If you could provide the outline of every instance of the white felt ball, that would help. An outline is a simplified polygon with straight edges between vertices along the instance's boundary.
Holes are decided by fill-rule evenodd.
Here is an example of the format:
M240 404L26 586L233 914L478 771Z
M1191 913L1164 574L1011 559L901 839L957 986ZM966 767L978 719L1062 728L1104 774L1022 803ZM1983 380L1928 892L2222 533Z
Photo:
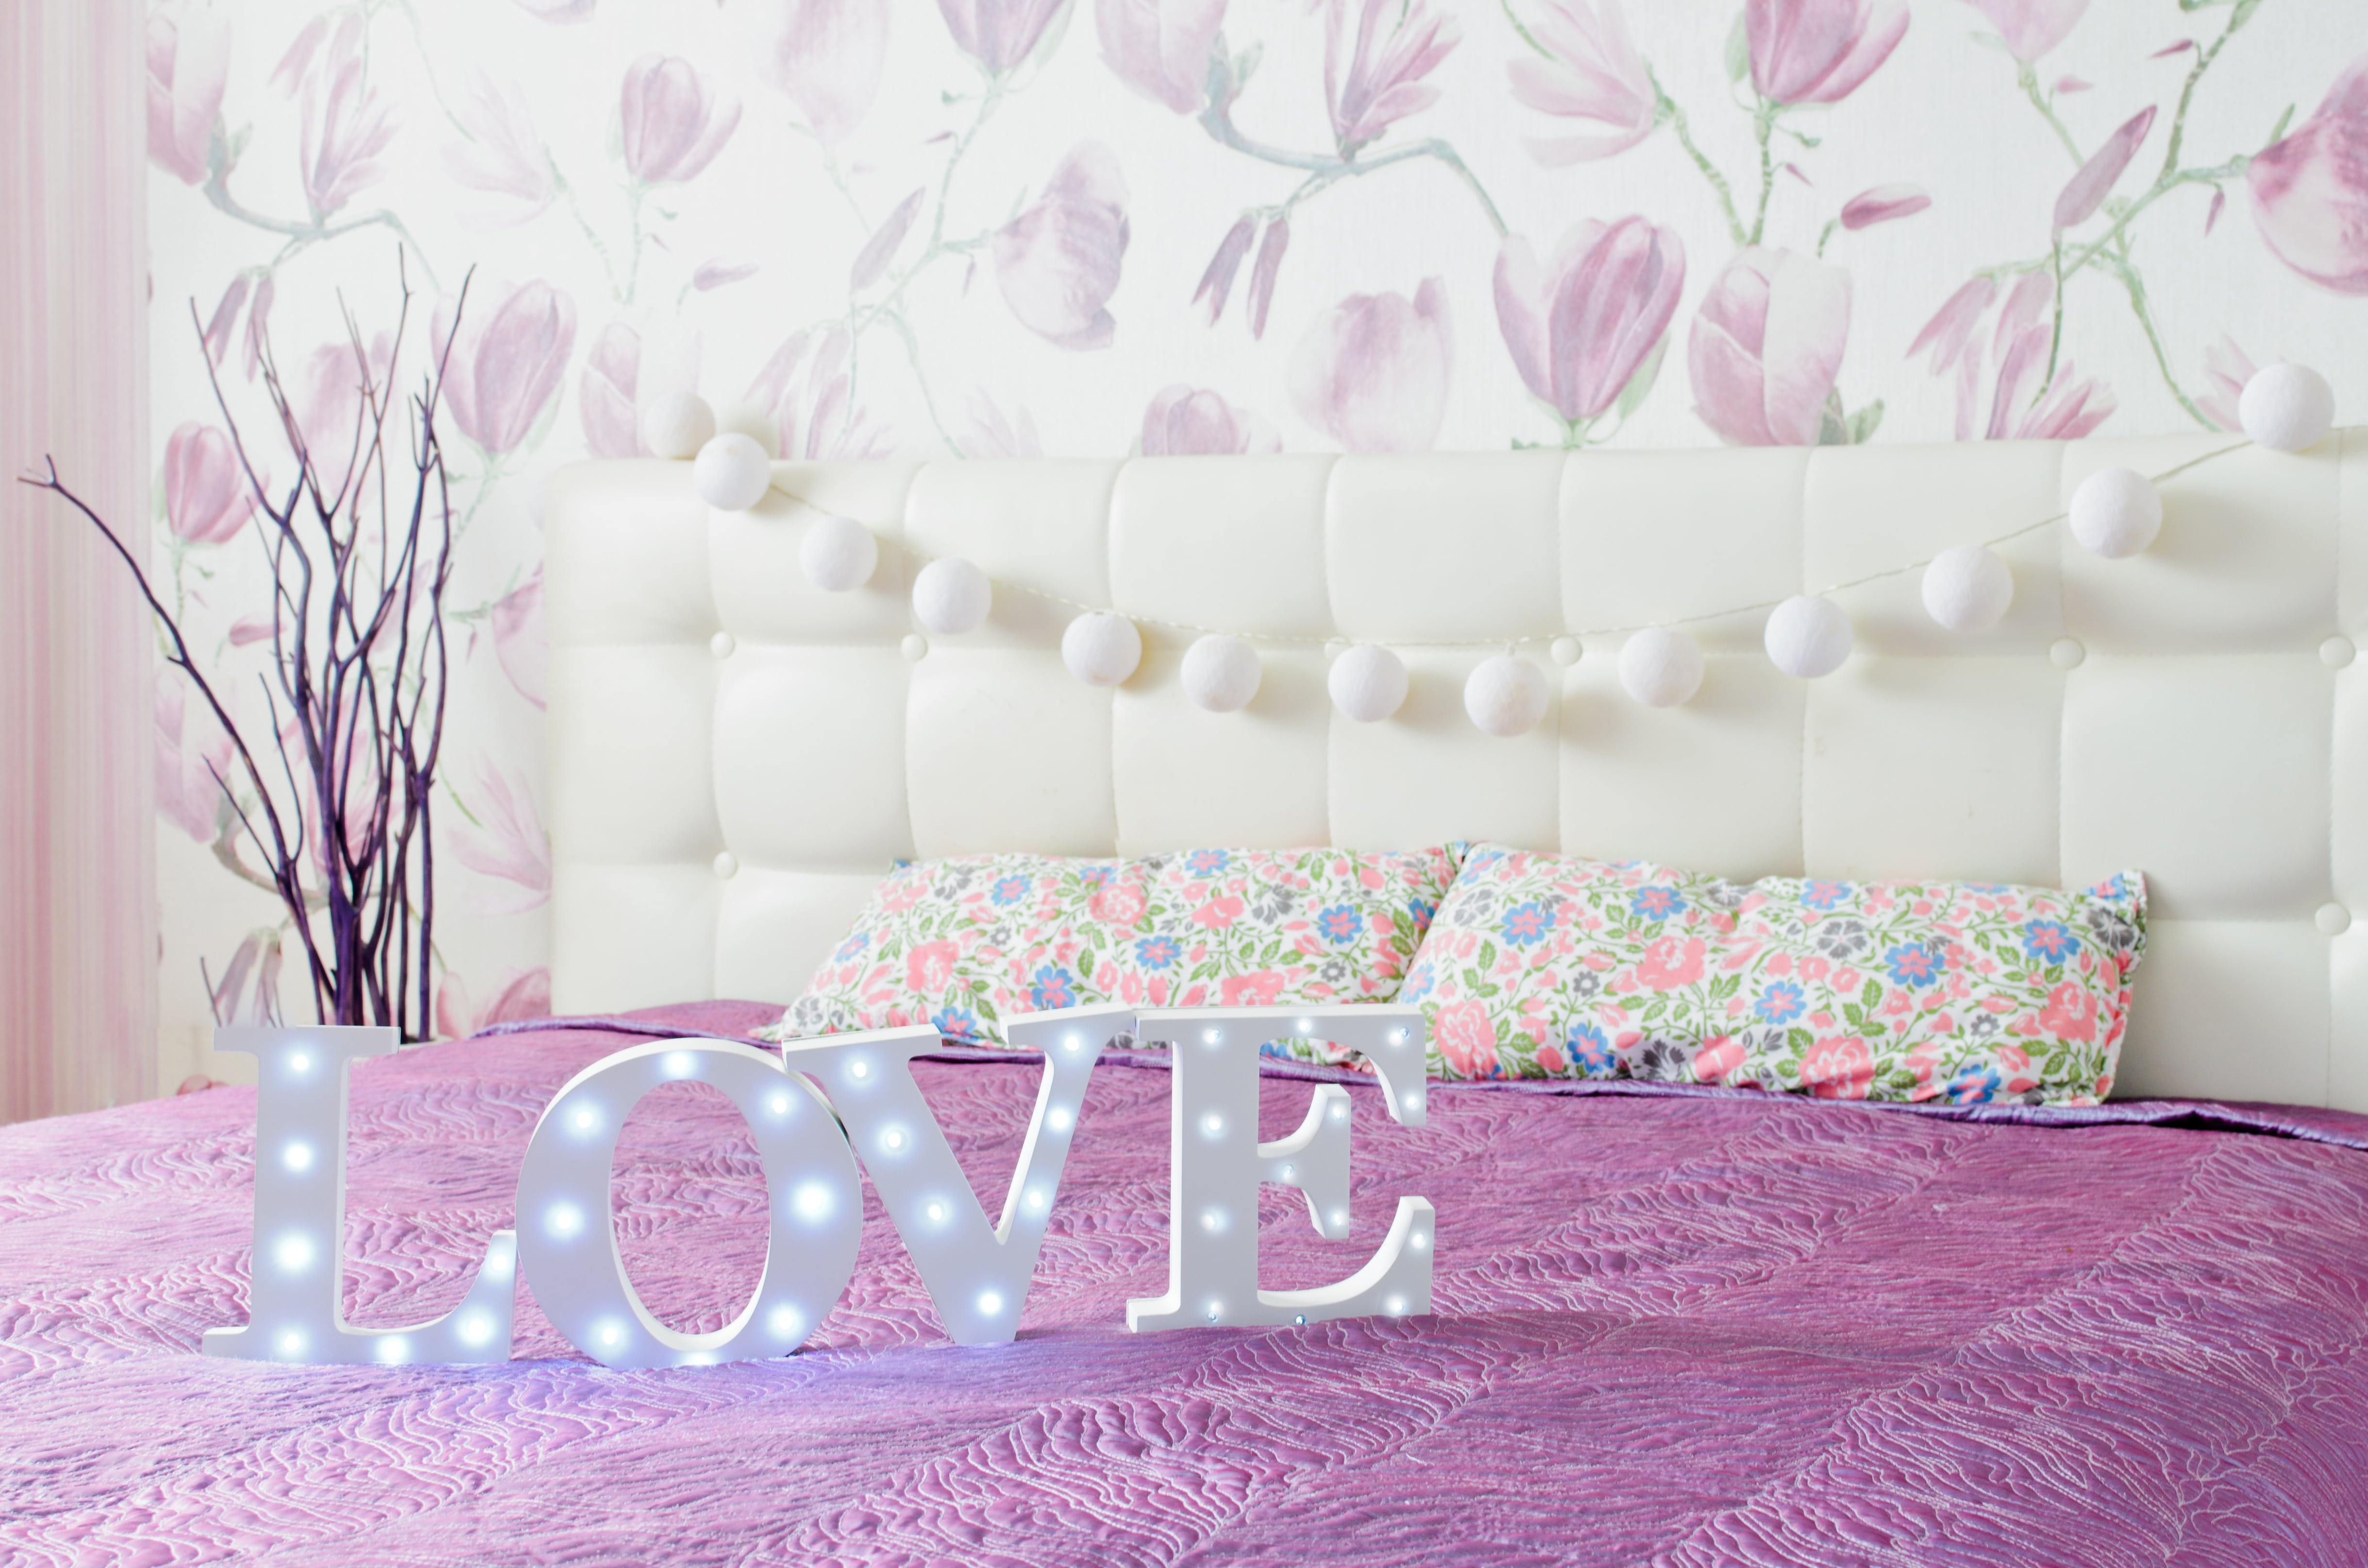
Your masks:
M716 412L716 433L736 433L746 435L755 441L770 456L779 456L780 427L772 411L761 405L743 401L727 404Z
M1925 570L1921 589L1922 601L1932 619L1945 629L1963 633L1978 633L1998 625L2012 603L2013 577L2006 562L1992 551L1978 545L1961 545L1940 553Z
M2315 445L2331 429L2334 415L2334 394L2326 379L2307 367L2281 362L2260 369L2248 381L2240 395L2238 412L2245 434L2260 446L2284 452L2298 452Z
M985 572L964 559L951 557L927 562L916 574L912 594L914 613L925 630L941 635L957 635L974 630L986 619L992 602L992 585Z
M1663 708L1683 704L1698 691L1705 672L1701 650L1692 636L1674 629L1655 627L1632 634L1622 649L1618 665L1621 685L1634 699L1649 707Z
M1804 595L1786 599L1770 613L1764 631L1764 646L1769 656L1781 671L1800 678L1819 678L1835 671L1847 660L1852 649L1852 631L1847 617L1839 607L1821 597Z
M658 397L643 414L641 426L642 441L655 457L671 460L691 460L717 432L716 419L711 406L692 392L676 392Z
M1243 639L1211 633L1196 640L1188 649L1181 663L1181 681L1188 698L1197 706L1211 712L1229 713L1246 707L1256 695L1262 678L1262 665L1255 649Z
M694 465L694 483L700 495L710 506L725 511L745 511L760 502L770 484L770 462L763 448L751 437L734 432L715 436L700 448Z
M1409 691L1409 676L1402 661L1386 648L1368 643L1350 647L1333 662L1327 678L1327 690L1336 708L1346 717L1357 722L1377 722L1390 718L1404 705Z
M1504 739L1521 735L1535 728L1545 715L1550 697L1549 678L1534 664L1513 655L1497 655L1480 663L1466 680L1464 704L1471 721L1483 732Z
M2123 467L2101 470L2087 477L2074 493L2068 514L2072 535L2085 549L2103 558L2119 559L2140 552L2154 541L2162 525L2163 508L2159 494L2146 476Z
M831 593L848 592L870 581L878 564L878 542L869 528L849 518L826 515L809 528L801 544L800 556L803 571L815 586Z
M1141 635L1132 621L1112 612L1094 611L1078 616L1068 624L1062 640L1062 656L1068 670L1079 680L1090 686L1106 687L1121 684L1133 675L1141 661L1142 646Z

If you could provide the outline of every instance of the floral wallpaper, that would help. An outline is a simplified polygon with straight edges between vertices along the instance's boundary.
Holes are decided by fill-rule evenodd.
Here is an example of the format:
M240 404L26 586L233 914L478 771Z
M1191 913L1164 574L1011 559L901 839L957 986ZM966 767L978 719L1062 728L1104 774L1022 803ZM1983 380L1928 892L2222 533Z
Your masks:
M263 574L208 368L242 420L259 415L258 354L267 338L308 431L351 420L359 355L388 352L401 248L436 341L452 340L448 406L465 523L450 603L463 650L447 749L440 1023L451 1031L546 1006L540 494L559 464L636 452L638 411L688 386L793 454L830 457L1377 450L2021 438L2226 426L2252 365L2294 357L2329 374L2345 412L2368 409L2368 14L2339 0L166 0L147 29L157 556L233 686L258 635ZM166 1070L210 1070L205 1026L270 1010L284 948L209 774L222 744L169 680L156 688ZM457 334L452 298L474 267Z

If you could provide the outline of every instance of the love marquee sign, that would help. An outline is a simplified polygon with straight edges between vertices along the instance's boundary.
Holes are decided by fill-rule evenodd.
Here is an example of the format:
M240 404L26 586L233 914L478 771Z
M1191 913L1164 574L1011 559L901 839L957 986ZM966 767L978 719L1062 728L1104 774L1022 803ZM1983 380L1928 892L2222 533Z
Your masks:
M1435 1211L1424 1198L1402 1197L1384 1243L1354 1274L1326 1288L1273 1292L1258 1288L1257 1197L1262 1183L1301 1191L1320 1235L1349 1234L1349 1095L1338 1085L1319 1085L1300 1129L1281 1141L1257 1142L1259 1044L1286 1035L1326 1039L1370 1060L1394 1119L1413 1129L1426 1122L1425 1028L1418 1007L1361 1006L1310 1010L1074 1008L1019 1017L1007 1027L1012 1047L1042 1053L1046 1070L1000 1221L992 1226L913 1078L911 1059L939 1047L938 1031L922 1026L793 1041L779 1056L738 1041L704 1038L655 1041L615 1052L574 1076L542 1110L518 1172L516 1231L496 1232L461 1304L437 1321L398 1329L350 1328L340 1311L347 1098L351 1062L395 1049L392 1028L222 1029L215 1047L259 1057L250 1321L205 1332L207 1355L299 1363L494 1363L510 1358L517 1276L523 1267L548 1318L581 1350L611 1368L666 1367L778 1357L803 1344L851 1281L862 1212L860 1169L870 1176L952 1340L965 1346L1009 1342L1027 1296L1087 1085L1103 1047L1122 1035L1167 1043L1172 1053L1169 1282L1165 1295L1129 1301L1130 1329L1270 1324L1429 1311ZM710 1334L680 1333L653 1316L633 1290L616 1243L609 1180L619 1131L641 1097L663 1083L706 1083L734 1102L750 1129L768 1186L768 1257L753 1296L733 1322Z

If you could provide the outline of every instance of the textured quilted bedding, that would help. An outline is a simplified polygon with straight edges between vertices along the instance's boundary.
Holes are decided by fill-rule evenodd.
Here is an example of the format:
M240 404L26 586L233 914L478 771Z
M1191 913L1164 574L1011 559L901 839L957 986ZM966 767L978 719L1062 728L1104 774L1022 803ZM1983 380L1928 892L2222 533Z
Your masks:
M2242 1108L2114 1108L2090 1126L2021 1126L1734 1094L1593 1095L1440 1086L1425 1132L1395 1129L1358 1087L1357 1236L1346 1246L1317 1240L1291 1195L1270 1189L1263 1216L1269 1286L1336 1278L1371 1250L1403 1191L1438 1206L1437 1317L1279 1330L1126 1334L1123 1300L1164 1286L1167 1073L1138 1060L1098 1072L1018 1344L953 1348L875 1205L850 1296L805 1353L778 1362L611 1373L576 1356L521 1297L518 1359L496 1369L288 1369L199 1358L200 1329L244 1318L253 1094L235 1089L0 1131L0 1561L11 1563L577 1564L905 1563L1117 1564L2362 1563L2368 1547L2368 1119ZM422 1049L355 1073L347 1311L364 1324L428 1316L449 1305L508 1205L517 1163L541 1103L568 1074L634 1036L580 1025ZM757 1165L723 1100L684 1085L645 1101L618 1155L625 1253L645 1300L677 1324L720 1326L752 1284L763 1253ZM919 1078L993 1212L1034 1096L1032 1065L923 1062ZM721 1004L664 1015L681 1027L736 1033L768 1015ZM1294 1125L1307 1085L1267 1079L1264 1136Z

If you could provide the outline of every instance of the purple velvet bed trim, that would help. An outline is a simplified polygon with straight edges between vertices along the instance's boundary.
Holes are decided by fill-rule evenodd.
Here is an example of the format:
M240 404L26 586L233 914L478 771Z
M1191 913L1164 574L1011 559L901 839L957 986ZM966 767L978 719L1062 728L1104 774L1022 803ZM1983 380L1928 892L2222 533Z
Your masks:
M2077 1128L2107 1125L2141 1125L2287 1138L2368 1152L2368 1120L2350 1113L2272 1103L2146 1096L2075 1108L2017 1104L1825 1100L1813 1102L1835 1110L1904 1113L1958 1122ZM472 1038L571 1030L593 1030L661 1038L714 1038L750 1042L755 1030L778 1017L778 1009L734 1001L609 1016L578 1016L520 1020L491 1026ZM1634 1080L1487 1080L1440 1084L1439 1087L1564 1096L1629 1096L1763 1100L1770 1096L1762 1090ZM1311 1082L1356 1083L1370 1081L1364 1073L1269 1057L1260 1062L1264 1076ZM948 1042L921 1059L951 1062L1008 1062L1010 1051ZM1167 1053L1156 1051L1104 1051L1104 1064L1167 1070ZM693 1028L655 1016L712 1009L719 1014L714 1023ZM763 1014L754 1024L745 1020L751 1010Z

